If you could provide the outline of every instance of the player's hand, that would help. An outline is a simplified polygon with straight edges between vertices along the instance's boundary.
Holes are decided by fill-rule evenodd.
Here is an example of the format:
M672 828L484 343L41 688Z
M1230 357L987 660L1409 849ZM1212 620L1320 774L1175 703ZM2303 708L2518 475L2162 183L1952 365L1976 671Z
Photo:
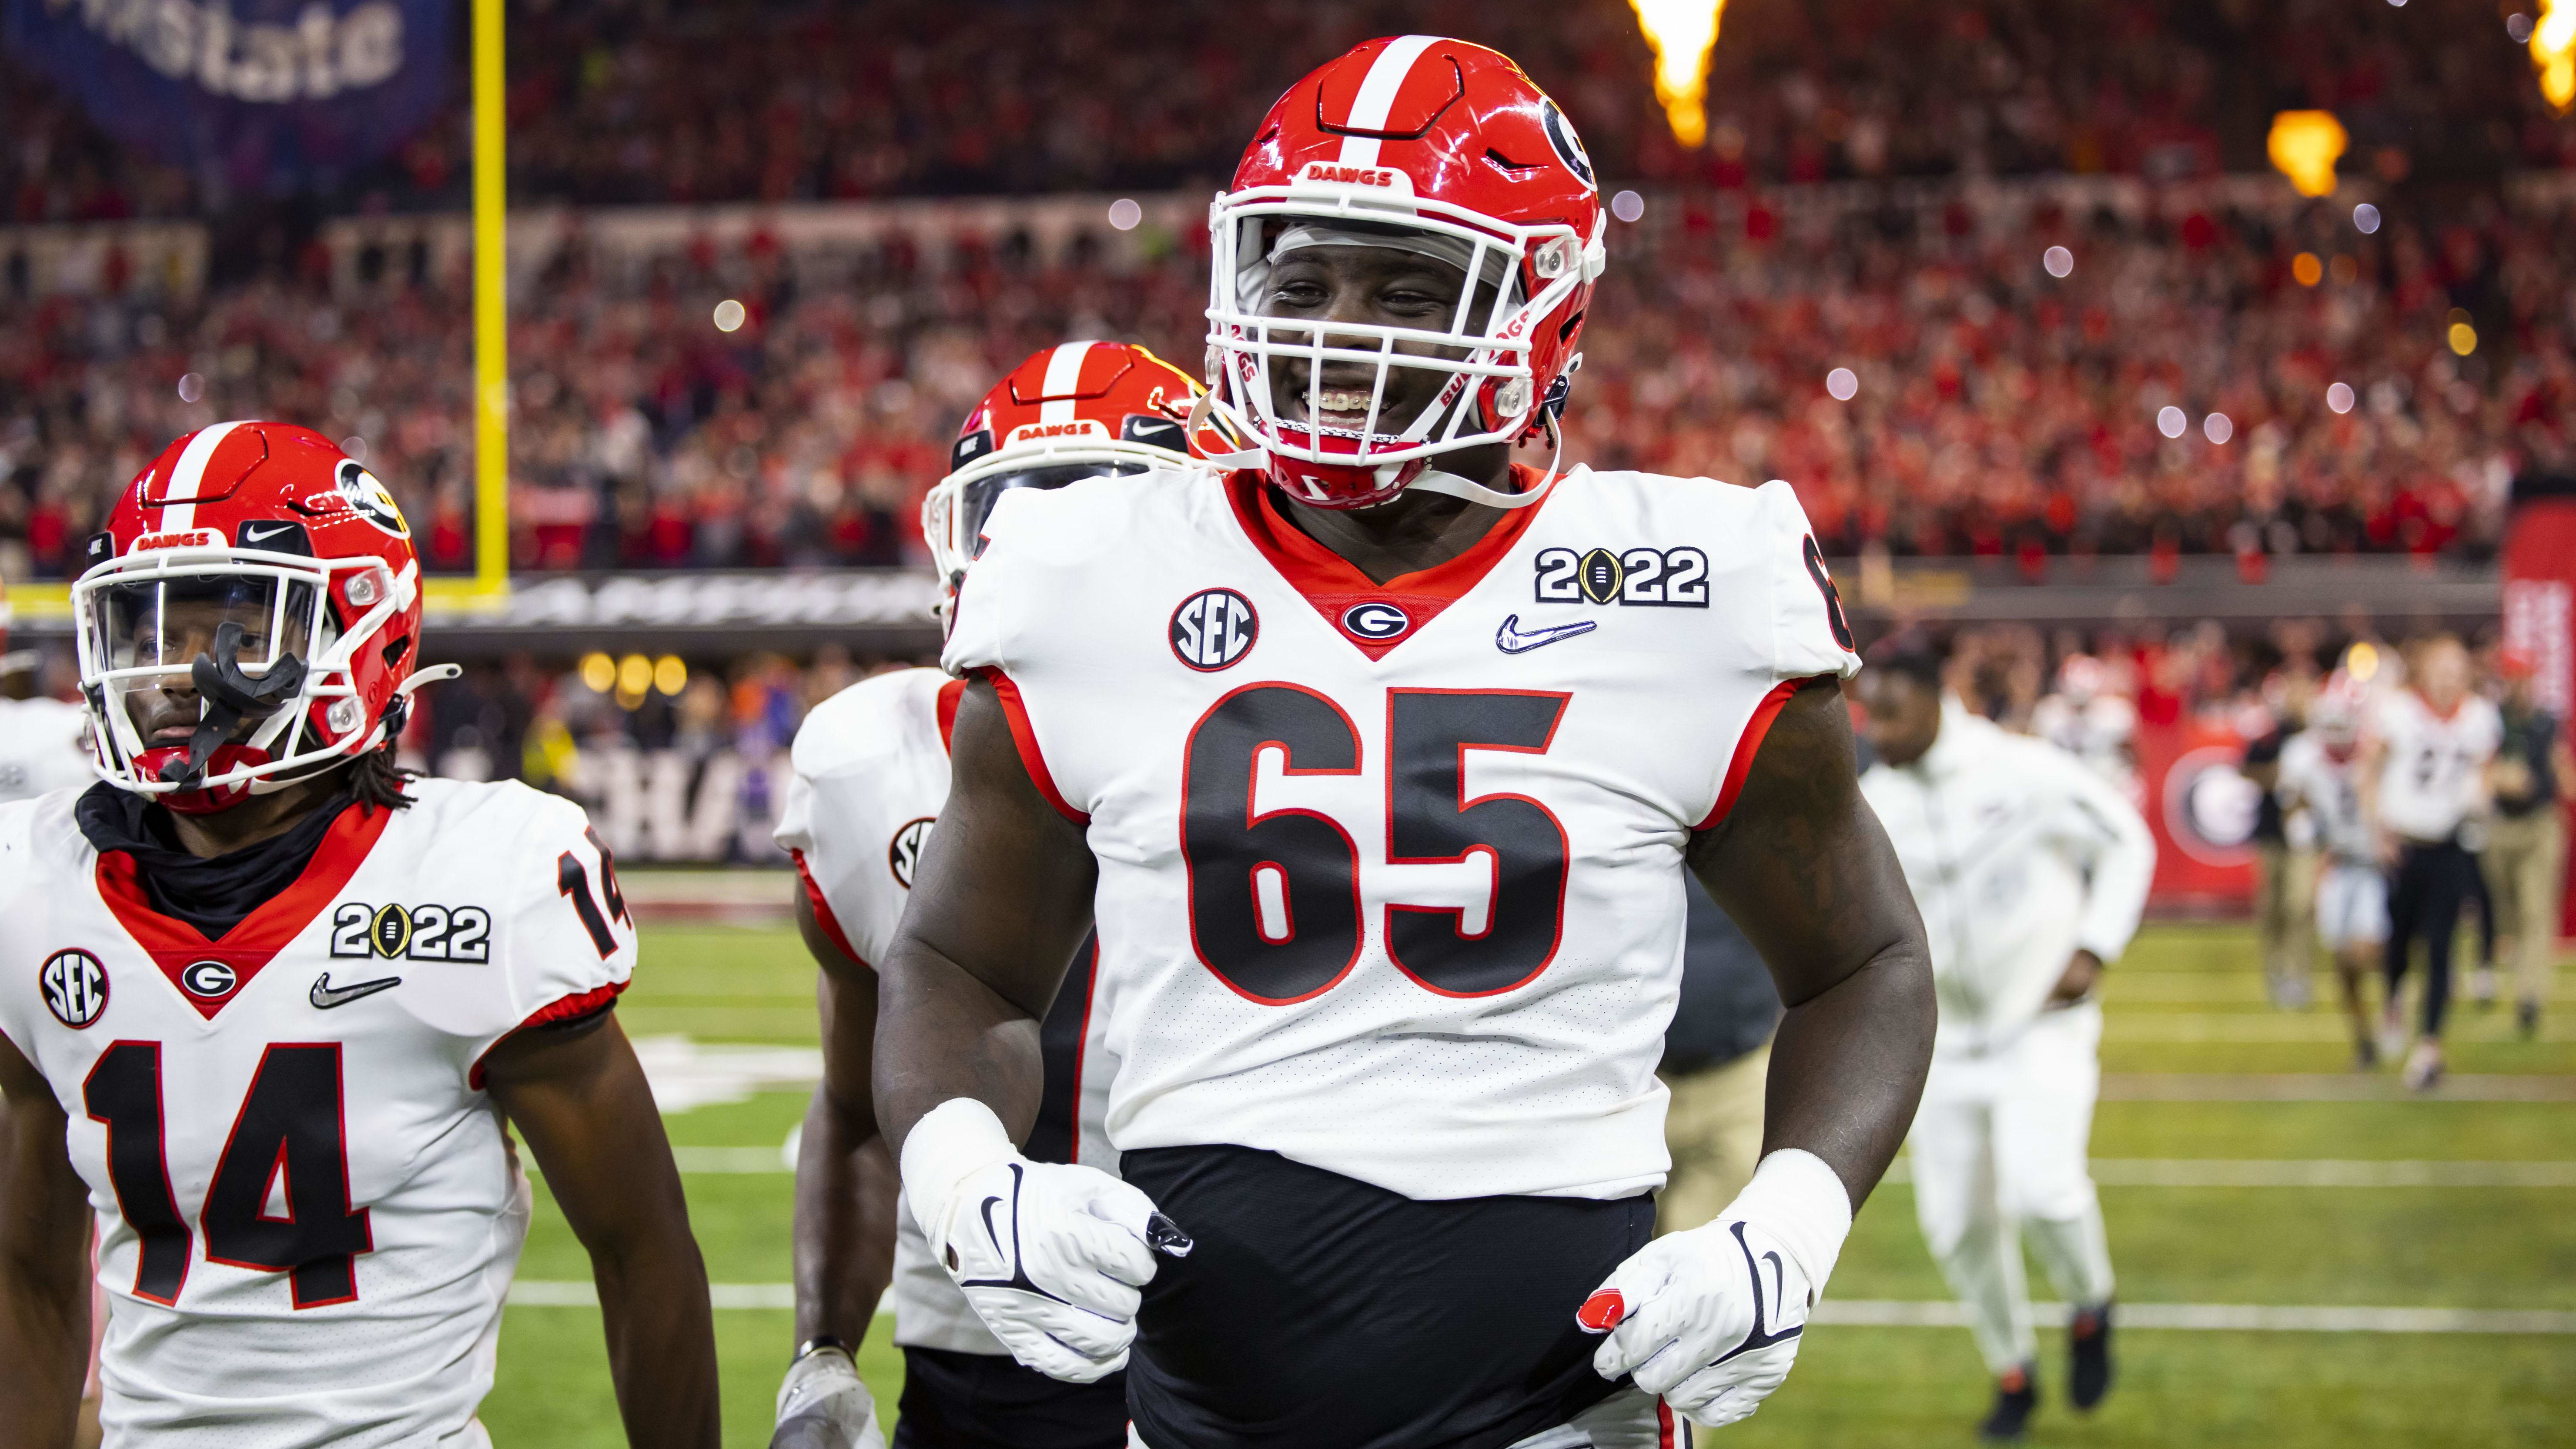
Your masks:
M886 1449L887 1440L879 1424L873 1399L846 1351L825 1346L809 1353L791 1367L779 1391L771 1449Z
M1745 1192L1712 1224L1657 1239L1622 1263L1581 1308L1577 1321L1586 1331L1607 1334L1593 1361L1605 1379L1628 1378L1702 1427L1718 1428L1748 1417L1788 1376L1807 1322L1849 1226L1849 1202L1831 1169L1803 1150L1772 1153Z
M2103 968L2100 958L2091 951L2079 949L2071 956L2059 981L2053 989L2048 1002L2049 1006L2068 1006L2078 1003L2090 995L2098 984Z
M930 1246L985 1324L1021 1364L1064 1382L1091 1383L1126 1366L1142 1289L1155 1276L1157 1252L1184 1257L1192 1245L1141 1191L1096 1168L1031 1162L1011 1148L997 1120L980 1104L956 1098L924 1116L904 1145L905 1197Z

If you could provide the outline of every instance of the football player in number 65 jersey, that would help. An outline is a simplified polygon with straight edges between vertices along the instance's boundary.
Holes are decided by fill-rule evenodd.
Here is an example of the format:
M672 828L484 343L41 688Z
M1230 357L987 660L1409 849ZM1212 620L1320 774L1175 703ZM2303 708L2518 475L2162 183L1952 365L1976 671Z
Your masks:
M0 1441L69 1446L88 1342L85 1234L95 1216L110 1317L101 1363L106 1441L188 1449L489 1445L475 1410L493 1382L501 1312L532 1210L510 1131L525 1141L593 1264L629 1443L711 1449L719 1440L709 1295L672 1158L645 1079L611 1012L634 964L635 936L608 857L577 807L518 785L406 779L390 758L413 689L453 669L420 667L420 562L390 492L330 441L300 426L239 421L183 436L126 488L72 592L99 783L0 807L0 1330Z
M801 880L798 922L819 966L825 1071L800 1138L796 1224L797 1348L780 1395L772 1449L883 1449L877 1411L850 1358L892 1277L896 1341L907 1361L896 1449L1122 1449L1127 1422L1123 1383L1114 1375L1089 1384L1061 1384L1015 1362L931 1255L919 1227L898 1212L893 1158L876 1124L869 1081L878 990L872 966L891 946L923 845L949 791L949 735L964 683L919 667L872 676L817 706L798 729L777 840L794 854ZM1193 382L1140 346L1076 340L1035 353L996 385L960 428L950 471L924 500L924 529L943 583L943 615L995 501L1015 490L1060 488L1079 479L1189 465ZM1116 1168L1097 1119L1108 1058L1091 1043L1090 956L1085 950L1040 1026L1043 1085L1036 1120L1019 1142L1031 1160Z
M1782 1381L1852 1220L1915 1114L1934 1012L1923 932L1892 849L1861 795L1839 678L1857 670L1850 632L1790 486L1513 466L1515 442L1554 435L1607 226L1588 160L1565 115L1510 60L1473 44L1411 35L1366 43L1297 84L1268 115L1212 216L1211 406L1252 444L1209 465L1004 494L958 596L944 663L970 680L954 723L952 784L880 978L874 1095L913 1217L983 1320L1024 1364L1078 1382L1126 1368L1134 1441L1152 1449L1603 1449L1673 1443L1675 1413L1712 1427L1745 1417ZM1787 1008L1772 1056L1765 1155L1744 1193L1707 1227L1651 1238L1666 1094L1654 1075L1681 978L1688 868L1765 956ZM1079 939L1097 926L1096 1011L1115 1062L1104 1117L1120 1172L1030 1160L1014 1143L1040 1092L1036 1030Z

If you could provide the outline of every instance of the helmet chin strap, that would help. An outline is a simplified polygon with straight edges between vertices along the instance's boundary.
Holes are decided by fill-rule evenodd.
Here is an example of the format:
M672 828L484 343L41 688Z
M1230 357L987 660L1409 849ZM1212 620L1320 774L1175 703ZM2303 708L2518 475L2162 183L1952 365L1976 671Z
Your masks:
M1552 444L1551 459L1548 469L1536 485L1525 491L1505 493L1451 473L1428 467L1407 486L1407 491L1426 491L1456 497L1487 506L1509 510L1535 506L1549 493L1562 476L1558 467L1562 457L1563 435L1554 418L1543 414L1544 425Z

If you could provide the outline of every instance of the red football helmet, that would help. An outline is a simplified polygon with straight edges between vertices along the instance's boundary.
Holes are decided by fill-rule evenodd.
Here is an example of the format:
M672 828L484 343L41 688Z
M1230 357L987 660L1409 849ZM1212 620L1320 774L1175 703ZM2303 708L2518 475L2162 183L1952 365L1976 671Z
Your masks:
M411 691L455 668L413 671L422 621L419 563L405 521L384 485L322 434L287 424L251 421L216 424L176 440L123 493L104 532L89 540L85 570L72 588L78 658L99 770L108 781L189 814L218 810L384 745L399 730Z
M1208 366L1213 408L1253 441L1273 481L1298 500L1329 508L1371 507L1414 485L1504 506L1527 505L1545 490L1506 495L1430 469L1433 456L1550 431L1563 408L1591 286L1605 267L1605 218L1589 159L1563 112L1508 58L1480 46L1427 35L1369 40L1300 81L1272 108L1211 215L1213 255ZM1272 264L1302 246L1381 247L1429 256L1460 270L1466 280L1447 329L1301 321L1261 315L1261 298ZM1365 405L1334 425L1316 397L1282 418L1271 378L1273 358L1303 359L1310 388L1332 361L1375 369ZM1411 419L1382 415L1392 368L1428 369L1446 375L1436 395Z
M967 418L952 449L951 470L924 498L922 529L941 581L943 614L968 564L980 550L979 533L1001 494L1015 488L1055 488L1086 477L1143 472L1158 466L1190 468L1198 455L1235 452L1237 444L1191 414L1202 390L1188 376L1139 345L1104 341L1076 341L1037 351L1000 381Z

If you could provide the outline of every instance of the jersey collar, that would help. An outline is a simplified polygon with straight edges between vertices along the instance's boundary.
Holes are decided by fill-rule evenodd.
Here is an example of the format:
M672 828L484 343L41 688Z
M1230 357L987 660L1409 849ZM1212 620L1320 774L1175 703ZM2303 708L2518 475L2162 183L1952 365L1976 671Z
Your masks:
M123 849L100 852L95 878L102 897L125 930L169 980L174 990L208 1021L246 989L252 979L340 893L390 822L392 810L355 804L341 810L300 875L287 888L265 901L219 939L211 941L195 926L154 910L138 878L135 857ZM202 993L189 988L190 969L201 963L215 963L229 973L229 984L218 992ZM200 973L198 981L227 979L222 973Z
M1559 489L1529 507L1512 510L1464 552L1442 563L1378 583L1331 549L1313 539L1280 513L1261 473L1245 470L1227 475L1225 486L1233 514L1247 539L1289 586L1319 612L1333 631L1373 661L1422 632L1431 620L1475 586L1507 555ZM1355 608L1373 603L1393 605L1408 621L1404 630L1388 638L1371 638L1354 632L1347 621ZM1515 479L1526 489L1539 481L1537 470L1513 463Z

